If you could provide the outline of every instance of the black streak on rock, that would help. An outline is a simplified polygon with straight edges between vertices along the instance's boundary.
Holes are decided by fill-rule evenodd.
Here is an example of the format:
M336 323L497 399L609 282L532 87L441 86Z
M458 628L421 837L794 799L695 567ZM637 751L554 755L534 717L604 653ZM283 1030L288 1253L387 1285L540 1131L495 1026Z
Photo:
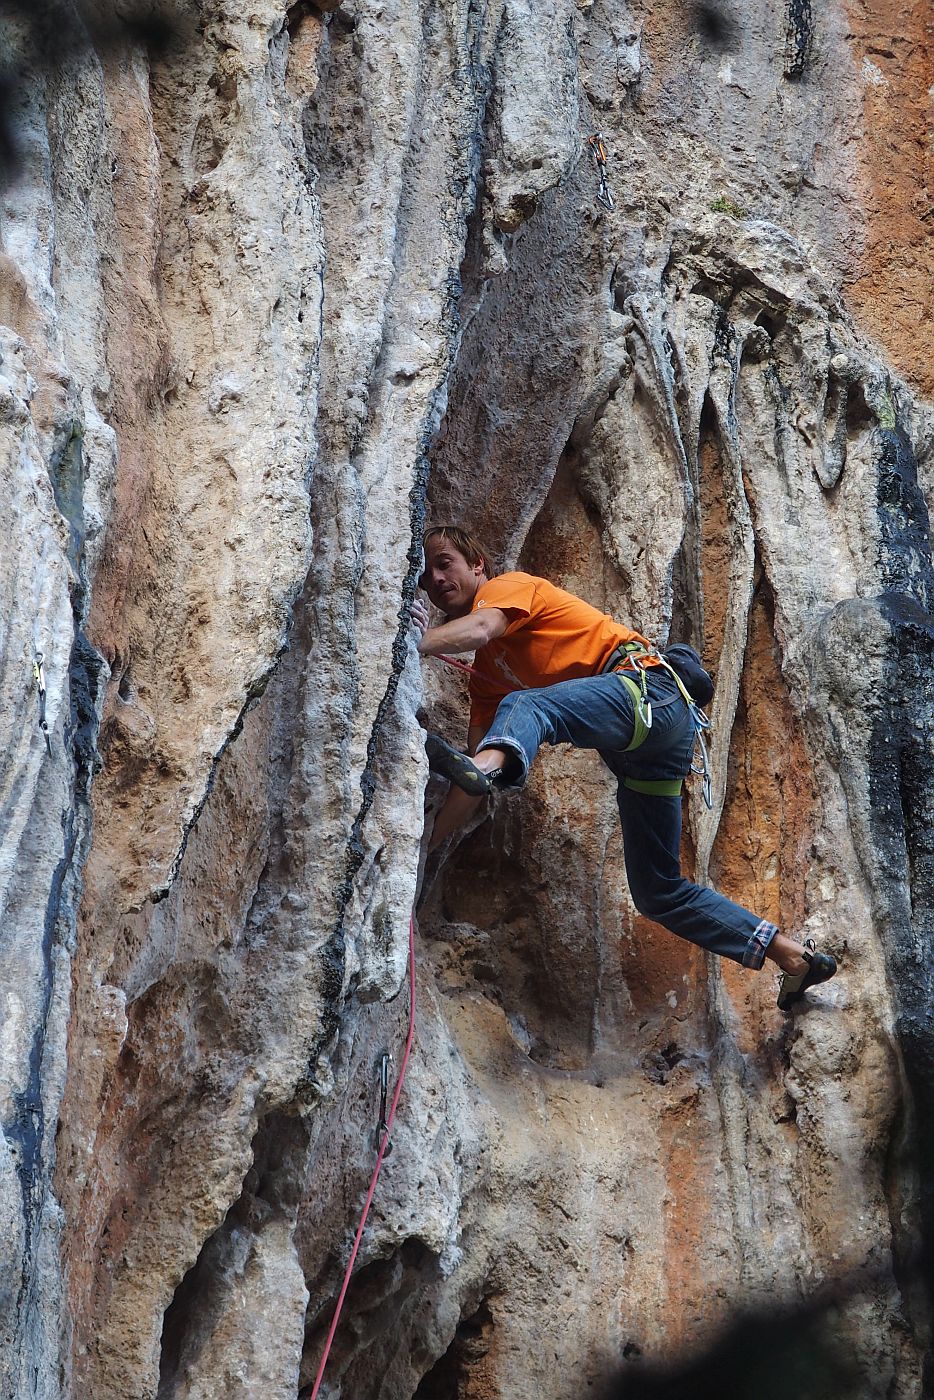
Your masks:
M809 65L813 43L813 17L811 0L789 0L786 27L786 54L784 74L787 79L799 79L803 77Z
M4 1135L16 1157L23 1204L24 1238L22 1277L17 1311L21 1314L30 1283L34 1241L44 1193L43 1148L45 1121L42 1094L42 1071L53 985L52 948L61 906L64 881L74 854L76 839L74 818L69 813L64 823L64 852L54 871L44 917L42 947L42 994L41 1009L30 1049L26 1087L13 1098L14 1109L12 1119L4 1125Z
M392 650L392 668L372 725L361 783L361 801L348 838L345 872L337 890L335 927L322 953L322 1028L309 1057L309 1080L315 1082L314 1060L338 1029L345 962L345 919L357 875L365 855L363 828L377 788L377 761L383 728L395 702L399 681L408 657L412 604L422 567L422 535L425 524L430 449L447 401L448 381L454 363L461 324L459 308L462 291L459 273L451 268L446 288L442 324L447 344L447 366L431 397L420 432L413 482L408 498L411 530L398 627ZM471 47L458 77L474 95L475 106L472 127L463 134L468 155L467 173L456 209L451 218L461 236L476 205L481 172L482 137L489 76L476 56L483 29L474 13Z
M912 599L929 612L934 604L934 572L931 561L930 522L925 498L919 487L916 462L910 440L900 428L879 430L878 484L877 507L881 530L879 562L884 591Z
M934 937L934 769L930 742L934 729L934 584L928 511L918 483L917 465L908 436L898 428L879 432L877 512L880 526L880 571L885 591L878 603L892 634L883 683L883 699L874 728L870 782L870 817L878 866L876 877L892 915L887 921L885 954L897 1012L896 1031L914 1104L926 1284L934 1292L934 965L930 954ZM928 1385L934 1380L934 1359L929 1355L926 1366Z
M53 949L56 937L72 924L77 883L73 866L82 823L77 820L76 807L88 804L91 782L98 762L96 745L97 723L96 701L102 660L78 629L70 660L70 710L69 735L74 758L75 802L63 818L63 853L54 870L45 910L42 941L42 986L40 1011L30 1049L26 1087L14 1097L13 1119L4 1126L4 1133L16 1153L23 1202L24 1242L20 1311L29 1287L34 1243L46 1186L44 1159L45 1116L43 1100L43 1069L53 988Z

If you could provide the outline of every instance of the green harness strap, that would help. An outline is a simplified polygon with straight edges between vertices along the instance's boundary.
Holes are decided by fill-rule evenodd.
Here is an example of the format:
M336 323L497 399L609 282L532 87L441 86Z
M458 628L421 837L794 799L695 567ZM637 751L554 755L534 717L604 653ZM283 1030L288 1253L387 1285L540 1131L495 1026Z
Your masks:
M629 777L623 777L622 784L628 789L637 792L656 796L675 797L680 797L683 785L683 779L659 780L641 780Z
M645 741L649 733L651 720L647 725L644 715L647 702L645 672L645 667L639 668L641 685L619 670L613 672L627 688L633 701L634 729L632 738L624 752L631 752L639 748ZM624 776L621 783L629 790L648 795L680 798L683 784L683 779L643 780ZM683 697L688 705L692 704L691 698L680 678L671 666L655 653L649 653L638 643L622 644L626 652L626 662L631 664L636 653L643 655L653 654L674 678Z
M632 739L623 752L630 752L640 747L645 741L648 735L650 726L646 723L643 714L643 695L642 690L636 682L620 671L613 672L625 686L631 695L633 702L634 730Z

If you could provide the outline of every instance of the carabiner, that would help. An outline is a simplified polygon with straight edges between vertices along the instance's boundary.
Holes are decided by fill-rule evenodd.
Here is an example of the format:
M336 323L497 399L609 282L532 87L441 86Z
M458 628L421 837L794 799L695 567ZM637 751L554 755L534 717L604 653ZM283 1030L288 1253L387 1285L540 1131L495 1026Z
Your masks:
M388 1138L388 1126L386 1120L389 1080L389 1067L392 1061L392 1055L387 1051L382 1054L379 1067L380 1087L380 1104L378 1121L374 1136L374 1150L378 1153L382 1148L384 1135L386 1139L386 1146L383 1155L384 1159L390 1155L392 1150L392 1145Z
M44 671L44 653L37 650L33 664L33 675L37 690L39 714L39 726L44 736L48 753L51 757L52 751L51 741L46 718L46 691Z

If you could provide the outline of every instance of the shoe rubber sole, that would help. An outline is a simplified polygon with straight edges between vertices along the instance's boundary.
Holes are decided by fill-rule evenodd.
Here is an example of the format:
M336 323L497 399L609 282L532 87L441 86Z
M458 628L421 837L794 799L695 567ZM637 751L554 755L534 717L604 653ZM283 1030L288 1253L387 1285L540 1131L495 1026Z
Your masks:
M454 748L438 736L433 734L426 734L425 746L430 770L443 776L470 796L480 797L488 795L492 786L490 776L482 771L467 755Z
M789 1009L802 999L806 991L811 987L830 980L837 971L836 961L830 954L819 952L812 947L803 949L802 954L809 965L804 973L793 975L783 972L777 1002L778 1007L784 1011Z

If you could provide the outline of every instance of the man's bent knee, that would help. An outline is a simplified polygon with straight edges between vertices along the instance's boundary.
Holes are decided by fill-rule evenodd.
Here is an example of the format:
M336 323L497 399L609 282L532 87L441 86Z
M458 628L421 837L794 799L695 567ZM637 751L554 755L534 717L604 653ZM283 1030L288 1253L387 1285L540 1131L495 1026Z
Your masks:
M689 881L683 880L673 889L633 889L630 884L630 891L636 910L640 914L658 921L663 921L664 917L677 911L686 902L685 897L693 887Z

